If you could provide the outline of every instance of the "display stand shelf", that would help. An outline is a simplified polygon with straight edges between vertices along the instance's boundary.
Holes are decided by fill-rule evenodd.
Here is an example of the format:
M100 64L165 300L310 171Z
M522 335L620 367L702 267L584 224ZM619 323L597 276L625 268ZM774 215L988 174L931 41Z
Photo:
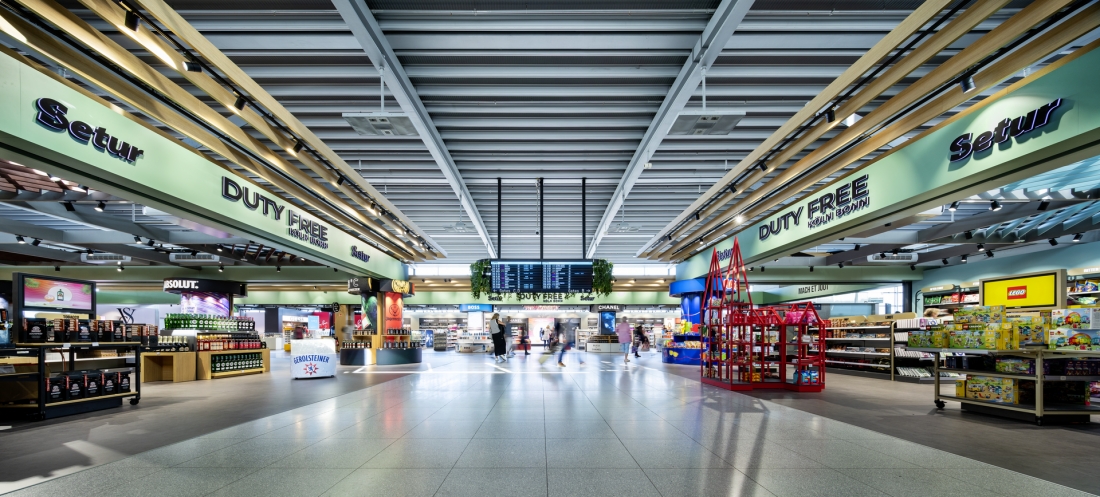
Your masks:
M14 379L24 375L28 380L37 380L37 396L34 403L0 405L0 409L14 409L28 412L32 420L41 420L122 406L122 398L129 397L131 405L137 405L140 400L140 381L136 381L141 375L141 348L138 342L110 342L99 344L83 342L73 344L52 343L34 344L16 344L17 350L8 350L10 356L34 357L38 366L36 372L17 373L7 379ZM132 391L65 401L47 403L46 378L49 373L46 358L51 349L62 349L62 353L68 351L68 365L76 362L76 350L117 349L133 349L134 356L95 358L101 360L125 360L135 358L134 372L131 378Z
M249 349L218 351L201 351L195 352L197 358L196 363L196 378L200 380L206 380L248 374L258 374L265 373L270 371L270 349L264 348L259 349ZM213 356L236 354L249 354L251 353L257 353L261 356L263 367L243 370L227 371L217 372L213 371Z
M1056 381L1071 381L1092 382L1096 376L1047 375L1044 371L1044 361L1053 359L1100 358L1100 351L1033 349L1005 350L943 349L931 348L909 349L936 354L934 378L934 402L937 408L942 409L946 406L946 401L960 402L964 409L996 415L1015 414L1007 416L1019 419L1024 419L1042 425L1046 416L1057 416L1066 420L1076 422L1090 422L1090 416L1100 414L1100 406L1078 405L1046 404L1044 397L1044 383ZM1035 404L1012 404L946 394L941 389L943 380L940 376L940 371L965 374L972 376L985 376L1020 381L1034 380L1035 388L1034 394ZM1025 357L1034 360L1035 375L1017 375L994 372L940 368L940 361L944 354L987 355L1017 357Z
M147 352L142 353L143 365L141 375L141 383L163 381L181 382L195 381L197 372L197 352Z

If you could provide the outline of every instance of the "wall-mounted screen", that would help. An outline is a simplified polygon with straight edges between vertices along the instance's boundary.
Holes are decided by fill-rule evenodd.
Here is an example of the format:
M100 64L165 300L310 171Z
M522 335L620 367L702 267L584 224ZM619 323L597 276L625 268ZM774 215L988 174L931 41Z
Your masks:
M590 260L559 261L543 260L504 260L500 261L491 261L491 290L496 293L591 293L593 282L593 266Z
M31 276L23 277L22 295L22 307L33 308L44 308L93 311L93 302L94 286L88 283Z

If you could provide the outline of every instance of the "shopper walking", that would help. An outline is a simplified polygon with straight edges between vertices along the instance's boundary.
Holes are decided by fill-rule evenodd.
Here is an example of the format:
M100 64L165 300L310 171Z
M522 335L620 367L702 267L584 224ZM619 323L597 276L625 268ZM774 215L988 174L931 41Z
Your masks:
M546 331L545 327L541 327L543 328L540 328L540 339L543 343L544 349L548 348L548 344L546 335Z
M559 340L561 343L561 348L558 360L558 367L565 367L564 360L564 355L567 350L572 347L575 347L575 332L573 332L573 328L566 327L559 323L555 323L556 332L560 336Z
M638 352L644 340L646 339L644 330L641 324L634 329L634 333L632 345L632 351L635 358L640 358Z
M619 343L622 344L625 350L624 357L624 363L629 363L630 348L629 344L632 344L632 331L630 326L627 322L626 318L620 318L620 322L616 325L615 332L618 338Z
M548 360L556 355L558 349L561 345L556 334L552 334L547 337L544 336L544 340L548 338L549 340L543 353L539 360L540 365L545 363Z
M506 361L505 357L506 347L504 341L504 327L499 317L499 313L494 313L490 320L490 331L494 349L495 362L501 363Z
M513 328L510 316L505 316L503 319L503 331L505 344L506 358L510 358L515 356L514 351L514 339Z
M521 348L523 348L526 356L530 356L530 343L528 331L524 328L520 328L520 340Z

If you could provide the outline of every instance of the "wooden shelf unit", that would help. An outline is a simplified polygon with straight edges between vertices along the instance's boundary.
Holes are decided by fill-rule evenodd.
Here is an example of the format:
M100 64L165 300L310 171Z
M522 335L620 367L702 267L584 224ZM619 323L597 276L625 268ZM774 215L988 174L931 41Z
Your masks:
M202 351L196 352L197 356L196 369L196 378L199 380L206 380L231 376L238 376L246 374L258 374L265 373L270 371L270 349L264 348L259 349L249 349L218 351ZM246 370L222 372L216 373L212 371L212 356L218 355L237 354L244 354L247 353L260 353L263 361L263 368L257 368Z

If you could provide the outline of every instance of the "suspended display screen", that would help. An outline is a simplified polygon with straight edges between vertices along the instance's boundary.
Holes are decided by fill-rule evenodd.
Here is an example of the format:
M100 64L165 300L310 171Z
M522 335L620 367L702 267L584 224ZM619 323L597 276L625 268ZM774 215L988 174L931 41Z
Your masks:
M492 282L490 287L494 293L591 293L593 282L593 266L590 260L559 261L547 260L533 260L529 261L519 260L491 261Z

